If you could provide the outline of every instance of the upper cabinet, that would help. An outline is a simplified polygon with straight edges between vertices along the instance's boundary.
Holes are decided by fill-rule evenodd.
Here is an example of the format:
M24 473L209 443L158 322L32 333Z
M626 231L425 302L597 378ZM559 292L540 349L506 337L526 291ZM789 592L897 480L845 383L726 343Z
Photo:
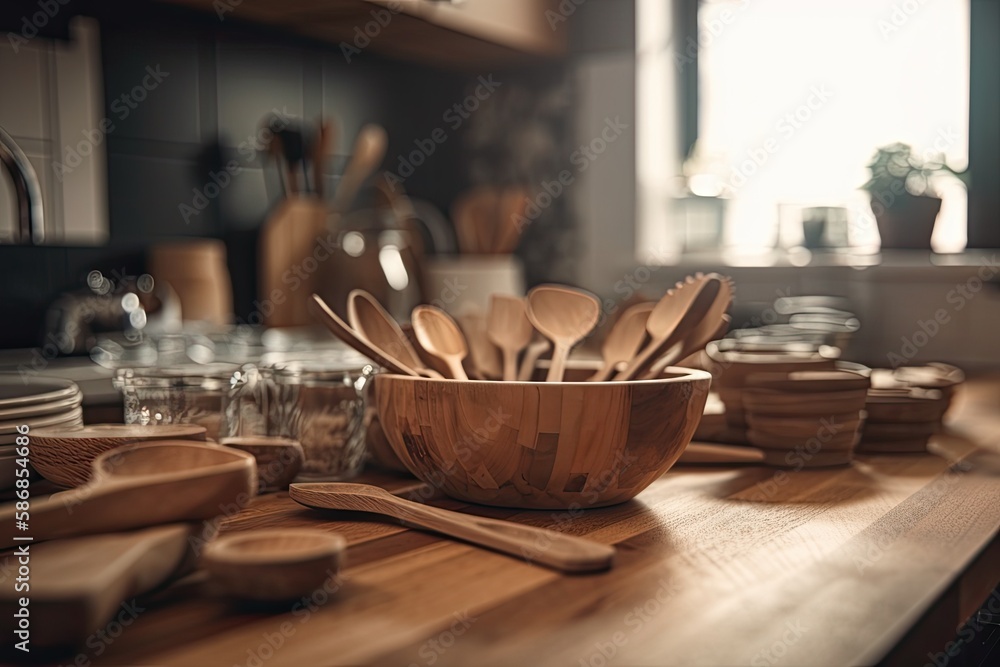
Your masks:
M368 50L390 57L453 69L467 70L521 65L541 59L561 57L566 51L566 31L561 29L565 18L581 0L533 0L162 0L171 4L187 6L216 14L220 20L239 19L277 27L337 45L348 60Z

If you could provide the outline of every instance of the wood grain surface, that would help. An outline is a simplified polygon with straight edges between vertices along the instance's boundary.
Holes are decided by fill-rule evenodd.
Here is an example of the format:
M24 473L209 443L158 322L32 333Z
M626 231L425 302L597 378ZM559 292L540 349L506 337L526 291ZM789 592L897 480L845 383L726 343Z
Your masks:
M189 579L138 601L147 610L98 656L84 647L85 657L97 665L324 665L347 664L464 666L473 665L807 665L924 664L954 637L955 627L984 601L1000 577L1000 380L970 383L958 393L947 432L933 437L930 454L859 456L851 466L825 470L780 471L760 466L674 468L628 504L579 512L529 511L472 506L418 492L424 488L406 477L366 476L364 480L398 490L411 485L421 499L442 507L554 529L618 546L615 568L597 575L570 576L467 545L358 515L325 515L300 507L283 493L258 497L242 513L224 522L223 533L269 527L310 526L340 533L348 540L347 563L333 593L318 590L311 599L283 610L242 609L198 595L198 580Z

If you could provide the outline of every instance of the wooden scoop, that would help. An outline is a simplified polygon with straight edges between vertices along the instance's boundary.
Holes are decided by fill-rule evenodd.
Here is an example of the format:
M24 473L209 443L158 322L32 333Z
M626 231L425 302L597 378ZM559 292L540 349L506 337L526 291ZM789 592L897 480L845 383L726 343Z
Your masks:
M546 380L550 382L562 381L566 362L571 348L591 332L599 319L600 309L598 300L593 296L585 292L557 285L541 285L532 289L527 296L527 316L537 330L552 341L554 346L552 361Z
M535 331L527 317L524 299L519 297L495 293L491 297L487 330L490 341L503 352L503 380L512 381L517 379L517 360L520 353L531 341Z
M309 309L313 317L322 323L339 339L366 357L393 373L417 377L421 376L416 370L395 358L360 336L330 308L320 296L312 293L309 303Z
M281 601L308 596L326 584L328 580L339 572L346 546L345 538L319 529L299 528L282 528L278 529L255 530L227 535L207 546L201 563L212 577L212 585L218 593L246 600L263 601Z
M397 359L405 366L415 370L420 375L441 378L440 374L426 366L410 343L407 337L393 317L385 310L374 296L362 289L355 289L350 292L348 299L348 319L352 327L360 336L393 359Z
M568 572L582 572L607 569L611 564L615 551L614 547L549 530L459 513L417 503L400 498L379 487L361 484L329 483L293 484L290 488L290 497L301 504L314 508L365 512L394 517L406 524L426 529ZM546 544L545 548L539 549L538 544Z
M674 345L682 341L690 326L682 326L697 302L703 304L707 307L711 305L722 284L722 278L716 274L709 274L690 277L663 296L650 313L646 326L650 340L640 353L633 358L626 368L615 376L616 381L630 380L638 377L649 369L654 362ZM698 308L694 311L698 322L704 316L705 310Z
M649 315L655 304L651 303L641 303L628 308L615 323L601 347L604 364L588 381L605 381L616 371L619 364L628 362L638 353L647 336L646 325Z
M257 473L253 455L233 449L184 441L161 441L153 443L128 445L104 452L94 460L91 481L86 485L31 503L28 534L37 542L56 538L118 531L181 521L198 521L211 518L223 513L226 507L238 505L239 499L252 497L256 493ZM11 502L0 511L0 525L15 526L16 507ZM19 544L13 531L8 531L1 543L4 548Z
M460 380L469 380L462 365L462 361L468 354L468 347L464 334L452 318L441 309L430 305L418 305L412 312L412 323L417 340L426 352L444 362L448 369L452 378Z

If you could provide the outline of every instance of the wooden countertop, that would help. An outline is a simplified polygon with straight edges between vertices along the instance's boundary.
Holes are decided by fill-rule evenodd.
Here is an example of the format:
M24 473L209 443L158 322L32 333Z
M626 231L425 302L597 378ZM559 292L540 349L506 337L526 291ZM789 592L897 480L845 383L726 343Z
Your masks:
M518 560L389 523L320 513L301 508L284 494L266 495L222 527L227 532L270 526L316 526L341 533L349 540L348 564L332 597L323 591L283 613L237 608L202 596L197 575L138 601L144 612L109 645L97 641L82 653L96 665L325 665L374 663L382 665L690 665L923 664L954 637L956 627L981 605L1000 578L1000 381L968 383L951 414L949 434L934 439L932 455L864 456L849 468L785 472L763 467L676 467L633 501L620 506L577 513L527 512L467 506L443 498L434 504L574 533L619 546L615 568L598 575L566 576ZM411 479L372 477L394 490L414 483Z

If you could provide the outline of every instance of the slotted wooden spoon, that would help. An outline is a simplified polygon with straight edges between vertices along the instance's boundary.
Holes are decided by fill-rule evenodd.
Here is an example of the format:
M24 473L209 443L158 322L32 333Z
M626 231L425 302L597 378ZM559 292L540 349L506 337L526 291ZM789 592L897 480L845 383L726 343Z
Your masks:
M625 369L614 376L616 381L630 380L640 376L648 370L657 359L682 339L677 334L683 335L684 330L677 331L698 301L710 305L721 287L722 279L717 274L699 275L690 277L663 296L650 313L646 326L650 340L640 353L631 360ZM704 310L700 309L695 313L699 319L704 315Z
M310 508L367 512L393 517L408 525L429 530L567 572L583 572L607 569L611 565L615 551L614 547L550 530L455 512L421 504L400 498L379 487L362 484L334 483L292 484L288 495L297 502ZM538 549L537 544L546 544L545 549Z

